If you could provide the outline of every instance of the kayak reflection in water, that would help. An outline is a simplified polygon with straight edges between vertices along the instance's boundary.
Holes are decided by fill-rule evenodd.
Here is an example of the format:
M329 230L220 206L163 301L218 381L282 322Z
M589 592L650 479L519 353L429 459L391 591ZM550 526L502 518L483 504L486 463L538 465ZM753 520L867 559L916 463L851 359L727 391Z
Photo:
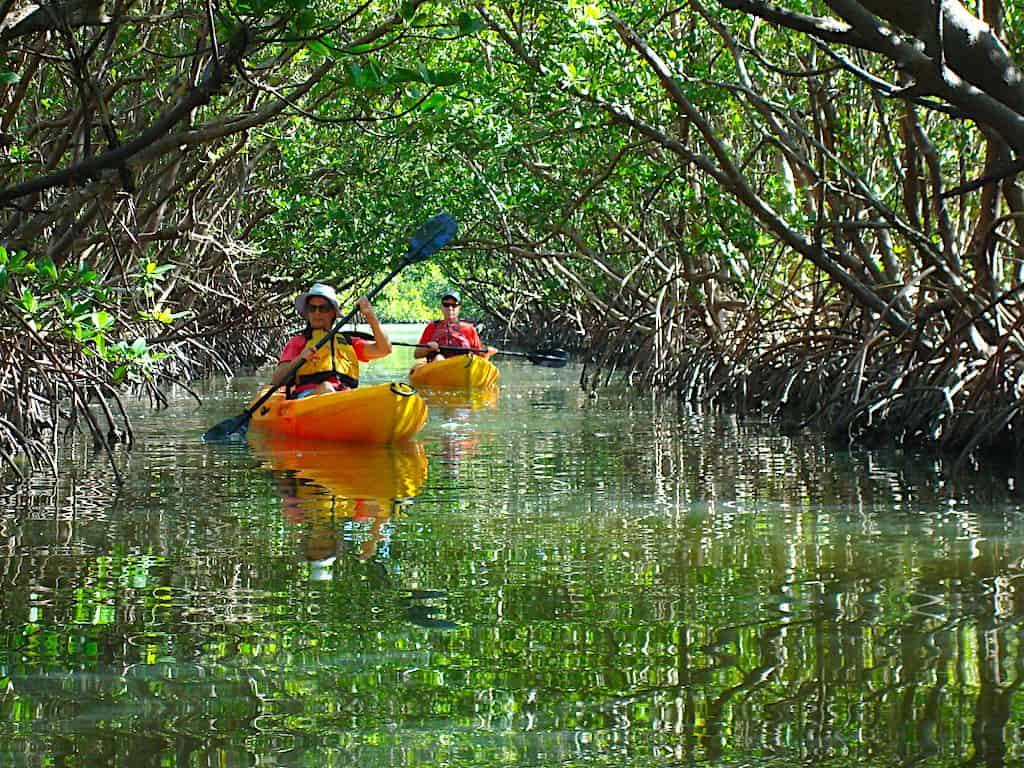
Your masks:
M440 351L440 346L484 350L476 354L487 360L499 351L491 346L484 348L474 326L470 323L459 320L461 301L460 294L452 289L442 295L440 304L443 317L428 324L421 335L419 343L427 348L418 347L413 354L416 359L424 358L428 361L443 359L447 356L466 354L451 350Z
M302 546L308 560L324 574L347 544L358 542L357 558L364 561L385 555L391 519L403 510L426 482L428 466L422 443L410 442L400 445L380 445L336 443L258 432L250 433L249 448L272 473L282 500L284 519L304 528Z
M356 303L373 333L373 342L341 332L335 334L318 350L316 346L328 333L338 318L339 306L335 290L324 283L315 283L309 290L297 296L294 303L297 314L306 321L305 330L289 339L279 356L279 361L271 380L272 387L286 383L294 361L300 358L304 361L288 384L288 398L294 398L357 388L360 370L359 363L388 356L392 350L391 342L381 325L367 296L360 297Z
M283 515L286 521L302 528L301 549L305 560L310 563L310 579L317 581L331 580L333 573L333 566L338 556L351 547L357 559L364 562L371 560L380 553L386 557L390 522L393 512L401 508L401 503L389 500L357 498L351 499L332 495L328 490L300 478L284 476L278 480L279 491L291 482L292 486L283 496Z
M387 563L391 561L390 540L392 521L406 513L427 478L427 460L422 444L414 442L404 446L330 445L291 437L256 434L249 445L273 471L273 480L282 499L283 517L300 531L302 558L309 563L309 581L331 583L337 573L356 574L337 558L348 557L367 565L357 571L377 593L395 595L407 621L431 630L454 630L459 626L440 615L442 608L434 603L447 597L444 592L403 588L392 581Z

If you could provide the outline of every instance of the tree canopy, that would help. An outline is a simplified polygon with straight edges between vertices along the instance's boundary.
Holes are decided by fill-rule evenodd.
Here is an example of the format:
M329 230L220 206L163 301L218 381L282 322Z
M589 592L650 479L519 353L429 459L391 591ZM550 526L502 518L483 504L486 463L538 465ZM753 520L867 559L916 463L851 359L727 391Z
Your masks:
M969 9L956 2L684 2L677 5L569 2L343 3L259 0L198 6L72 1L5 4L0 29L7 51L1 67L0 330L6 339L0 390L0 446L45 461L48 430L77 413L103 444L122 433L108 404L128 382L161 401L160 385L260 362L277 349L290 294L312 279L327 279L351 298L396 256L407 233L438 209L450 210L462 223L460 240L423 283L454 282L515 339L555 338L580 352L588 389L619 375L640 387L777 415L852 439L915 440L968 456L980 448L1014 445L1020 432L1022 191L1019 184L1022 106L1019 11L994 1Z

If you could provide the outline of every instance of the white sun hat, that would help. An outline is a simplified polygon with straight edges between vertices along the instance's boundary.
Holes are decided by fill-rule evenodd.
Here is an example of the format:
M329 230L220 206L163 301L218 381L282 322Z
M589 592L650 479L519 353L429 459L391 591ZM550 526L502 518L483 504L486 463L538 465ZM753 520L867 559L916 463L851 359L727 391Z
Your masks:
M323 298L330 302L333 306L336 314L340 313L340 309L336 294L333 288L325 284L317 282L308 291L300 294L296 298L294 304L296 310L300 317L307 320L306 303L311 296L318 296Z

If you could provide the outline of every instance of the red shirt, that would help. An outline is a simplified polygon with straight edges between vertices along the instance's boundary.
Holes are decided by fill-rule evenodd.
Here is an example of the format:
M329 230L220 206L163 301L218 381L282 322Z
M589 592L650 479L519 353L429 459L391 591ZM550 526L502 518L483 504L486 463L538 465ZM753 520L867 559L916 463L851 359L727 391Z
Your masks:
M439 320L427 325L422 334L419 343L426 344L433 340L441 346L447 346L480 349L482 346L478 335L472 324L462 321L458 321L454 323L449 323Z

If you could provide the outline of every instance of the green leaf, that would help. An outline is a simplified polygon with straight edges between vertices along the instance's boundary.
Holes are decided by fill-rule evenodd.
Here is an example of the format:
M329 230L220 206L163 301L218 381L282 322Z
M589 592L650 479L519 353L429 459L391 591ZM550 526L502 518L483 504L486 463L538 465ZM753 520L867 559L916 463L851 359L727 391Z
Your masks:
M74 340L81 343L95 336L95 331L91 329L87 330L78 322L74 322L72 326L71 335Z
M35 311L38 307L38 302L35 296L27 289L22 291L21 304L24 309L30 313Z
M306 47L311 51L326 58L332 58L333 55L331 50L322 42L318 40L311 40L306 42Z
M148 262L145 267L146 276L150 278L157 278L176 268L176 265L171 264L159 265L154 262Z
M92 314L92 320L94 325L97 329L102 331L112 327L115 321L113 316L104 311L97 311Z
M130 347L131 352L136 356L141 356L145 354L147 350L147 345L145 339L141 337L137 337Z
M347 68L348 74L352 84L357 87L361 87L362 69L361 65L356 62L350 62Z
M460 73L456 71L430 71L430 83L440 86L449 86L460 82L462 78Z
M388 78L389 82L393 83L412 82L425 82L419 72L406 68L397 68Z
M307 32L315 27L317 23L317 18L315 13L309 9L302 9L294 18L294 24L296 29L300 32Z
M460 35L470 35L481 31L487 27L481 18L473 16L465 12L461 12L458 17L458 27Z
M45 258L39 263L39 270L40 274L55 282L58 277L58 272L56 266L52 260L53 259Z
M421 112L434 111L439 110L445 107L447 103L447 97L441 93L434 93L423 101L419 108Z
M366 43L362 44L354 45L344 49L346 53L357 54L366 53L375 50L378 44L376 43Z
M4 71L6 72L0 72L0 85L12 85L20 82L21 78L19 74L14 72Z
M404 21L409 22L413 19L416 13L416 5L413 3L407 0L400 5L399 15Z
M379 65L374 62L370 62L363 70L363 83L362 87L365 89L378 89L386 79Z
M386 79L380 67L374 62L369 62L364 68L354 62L349 64L348 70L353 85L362 90L375 90L379 89Z

